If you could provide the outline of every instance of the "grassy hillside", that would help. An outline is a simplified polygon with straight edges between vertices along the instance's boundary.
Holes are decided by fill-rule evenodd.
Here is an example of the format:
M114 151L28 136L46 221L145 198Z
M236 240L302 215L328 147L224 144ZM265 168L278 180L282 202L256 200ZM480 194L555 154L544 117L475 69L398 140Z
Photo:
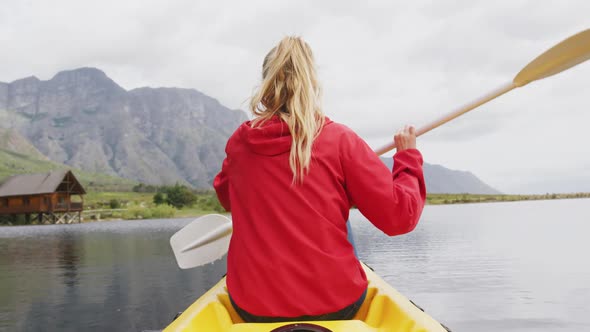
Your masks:
M131 191L132 187L138 183L135 181L107 175L103 174L87 172L76 169L60 164L17 153L0 148L0 183L4 179L15 174L36 173L42 173L58 169L71 169L75 175L87 191Z
M14 129L0 128L0 150L10 151L23 154L41 160L50 160L45 156L36 148L25 138L21 135Z

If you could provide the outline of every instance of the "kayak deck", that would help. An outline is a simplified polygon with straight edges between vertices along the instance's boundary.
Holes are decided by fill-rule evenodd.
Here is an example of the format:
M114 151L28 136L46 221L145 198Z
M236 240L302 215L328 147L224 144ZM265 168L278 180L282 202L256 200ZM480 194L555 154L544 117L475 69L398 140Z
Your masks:
M409 300L384 281L368 267L363 264L369 283L366 299L353 320L300 322L296 323L308 323L326 328L330 331L383 332L387 331L406 332L447 331L442 325L418 308ZM268 323L244 323L230 303L224 277L217 284L195 302L166 328L164 332L196 331L219 332L269 332L284 326L291 325L296 322ZM285 329L285 331L306 331L303 329Z

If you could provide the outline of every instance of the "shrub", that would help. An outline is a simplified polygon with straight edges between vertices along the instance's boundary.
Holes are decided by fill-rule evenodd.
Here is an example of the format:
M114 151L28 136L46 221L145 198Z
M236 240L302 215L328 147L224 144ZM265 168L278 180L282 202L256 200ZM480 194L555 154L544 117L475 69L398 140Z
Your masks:
M159 205L166 203L166 199L164 195L160 191L153 196L153 202L154 204Z
M166 193L166 201L168 204L180 209L185 206L191 206L195 203L197 198L195 194L193 194L189 188L183 185L176 184L175 186L167 188Z
M121 204L119 200L115 199L111 199L109 203L110 208L113 209L117 209L121 207Z

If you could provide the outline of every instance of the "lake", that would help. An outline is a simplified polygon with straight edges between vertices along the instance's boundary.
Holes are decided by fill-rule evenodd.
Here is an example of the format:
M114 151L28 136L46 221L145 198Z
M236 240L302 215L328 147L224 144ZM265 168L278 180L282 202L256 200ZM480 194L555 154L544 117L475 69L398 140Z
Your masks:
M586 254L590 252L590 199L585 199L433 206L427 206L416 230L408 235L390 238L379 232L355 210L351 212L351 220L360 257L388 282L454 331L590 331L590 265ZM168 245L169 237L192 219L101 222L72 225L0 227L0 331L135 331L164 328L177 312L183 310L225 274L225 260L190 270L179 270Z

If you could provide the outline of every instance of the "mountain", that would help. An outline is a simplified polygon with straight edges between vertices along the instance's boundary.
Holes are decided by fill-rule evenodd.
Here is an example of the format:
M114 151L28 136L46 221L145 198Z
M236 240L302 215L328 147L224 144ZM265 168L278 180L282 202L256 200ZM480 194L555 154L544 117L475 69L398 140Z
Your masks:
M56 163L40 157L28 155L0 148L0 184L10 176L18 174L45 173L59 169L65 169L72 170L77 178L78 178L86 190L99 191L130 191L138 183L128 179L74 169L65 165Z
M141 88L126 91L97 68L81 68L57 73L51 80L44 81L32 76L9 83L0 83L0 173L44 171L49 167L72 167L96 174L101 173L157 185L177 183L189 184L195 187L209 187L223 160L225 143L234 130L247 118L243 111L228 109L212 98L194 89L166 88ZM438 165L424 165L428 191L432 193L500 193L468 172L450 170ZM391 167L392 159L383 159Z
M452 170L439 165L424 163L423 167L426 185L428 193L443 193L458 194L462 193L479 194L500 194L502 193L482 181L470 172L466 171ZM393 158L381 158L384 163L390 168L393 166Z
M88 172L77 169L58 163L52 162L37 149L25 138L13 129L8 129L0 128L0 184L9 177L16 174L44 173L59 169L65 169L72 170L86 189L97 191L130 191L132 187L138 184L136 181L108 175Z
M23 154L31 157L36 159L48 161L49 159L45 156L36 148L25 138L21 135L14 129L10 128L11 129L0 128L0 149L9 152L13 152Z
M74 70L61 72L45 82L33 76L8 83L0 83L0 128L10 129L28 140L40 153L53 161L92 172L105 173L152 184L168 184L177 182L198 187L208 187L219 167L224 156L225 143L237 126L247 118L243 111L228 109L212 98L194 89L164 88L141 88L128 91L119 86L103 72L94 68L82 68Z

